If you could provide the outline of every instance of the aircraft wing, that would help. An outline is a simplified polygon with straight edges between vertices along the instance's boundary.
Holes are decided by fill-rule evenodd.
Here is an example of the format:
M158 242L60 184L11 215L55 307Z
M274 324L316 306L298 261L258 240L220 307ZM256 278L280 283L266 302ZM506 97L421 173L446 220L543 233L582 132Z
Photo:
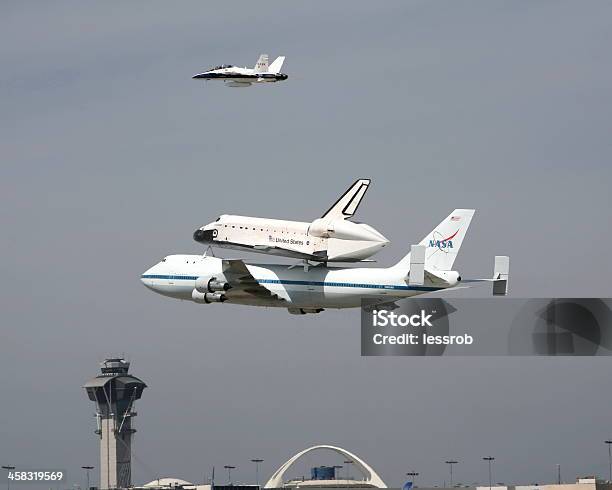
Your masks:
M244 261L237 259L231 260L223 260L222 270L226 278L232 287L241 289L245 292L259 297L265 299L276 299L286 301L290 299L284 292L275 291L260 283L257 280L250 272Z
M383 299L363 299L362 304L362 308L364 311L371 312L376 309L384 309L390 311L400 308L400 306L396 303L399 299L394 300L396 301L391 301L387 298Z

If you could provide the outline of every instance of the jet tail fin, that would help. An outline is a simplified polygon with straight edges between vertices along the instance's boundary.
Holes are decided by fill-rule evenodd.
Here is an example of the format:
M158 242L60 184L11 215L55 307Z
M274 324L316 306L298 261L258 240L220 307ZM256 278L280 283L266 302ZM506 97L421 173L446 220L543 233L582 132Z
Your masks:
M425 268L433 271L437 270L446 271L452 270L453 265L457 256L474 214L476 210L470 209L456 209L418 244L426 247L425 262ZM393 267L409 269L411 262L411 255L409 252L404 258Z
M268 71L268 55L266 54L261 54L258 59L257 63L255 64L254 71L257 73L264 73Z
M346 191L322 217L326 219L346 219L352 217L356 211L370 184L370 179L359 179Z
M509 268L509 256L495 256L494 270L493 281L493 295L500 295L505 296L508 292Z
M285 59L285 56L278 56L274 61L268 68L268 72L273 73L280 73L283 64Z

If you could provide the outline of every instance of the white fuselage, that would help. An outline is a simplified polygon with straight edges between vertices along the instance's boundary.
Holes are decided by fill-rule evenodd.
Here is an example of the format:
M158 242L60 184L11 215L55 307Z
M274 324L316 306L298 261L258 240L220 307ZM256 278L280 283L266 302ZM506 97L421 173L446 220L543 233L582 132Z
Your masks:
M311 223L232 215L222 215L217 220L197 230L194 234L194 239L202 244L225 248L236 249L323 262L332 261L341 261L352 262L367 259L389 243L385 237L369 225L345 220L331 220L317 219Z
M433 284L427 281L421 286L410 286L407 281L406 270L393 267L389 268L336 268L320 265L312 267L308 270L300 266L291 266L279 264L246 264L249 273L258 283L272 293L270 297L254 294L246 287L234 287L226 292L227 302L248 305L314 309L359 307L364 299L369 301L373 304L382 303L455 286L457 281ZM198 255L170 255L141 275L141 280L146 287L157 293L174 298L191 301L198 278L207 280L211 278L222 281L226 280L223 270L223 260L215 257L205 257Z
M286 74L274 72L266 72L258 71L254 69L245 67L225 66L194 75L192 79L215 80L221 80L238 84L249 85L253 83L266 83L284 81L289 77Z

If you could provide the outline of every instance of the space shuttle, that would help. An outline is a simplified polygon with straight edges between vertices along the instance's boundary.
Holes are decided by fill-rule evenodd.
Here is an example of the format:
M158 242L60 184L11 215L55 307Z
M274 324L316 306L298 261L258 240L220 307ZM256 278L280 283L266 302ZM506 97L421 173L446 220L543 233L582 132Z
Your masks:
M315 262L354 262L365 261L386 246L389 242L382 234L367 224L350 221L357 209L370 185L370 179L359 179L337 200L323 216L310 222L303 222L233 215L222 215L212 222L196 230L193 235L194 240L207 246L254 252L300 259Z

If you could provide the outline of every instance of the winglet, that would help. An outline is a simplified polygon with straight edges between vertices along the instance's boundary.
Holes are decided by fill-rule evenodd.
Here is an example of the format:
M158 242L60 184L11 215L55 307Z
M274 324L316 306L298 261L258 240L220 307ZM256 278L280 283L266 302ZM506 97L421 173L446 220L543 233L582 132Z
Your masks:
M370 184L370 179L359 179L342 195L322 217L328 219L346 219L352 217L356 211Z

